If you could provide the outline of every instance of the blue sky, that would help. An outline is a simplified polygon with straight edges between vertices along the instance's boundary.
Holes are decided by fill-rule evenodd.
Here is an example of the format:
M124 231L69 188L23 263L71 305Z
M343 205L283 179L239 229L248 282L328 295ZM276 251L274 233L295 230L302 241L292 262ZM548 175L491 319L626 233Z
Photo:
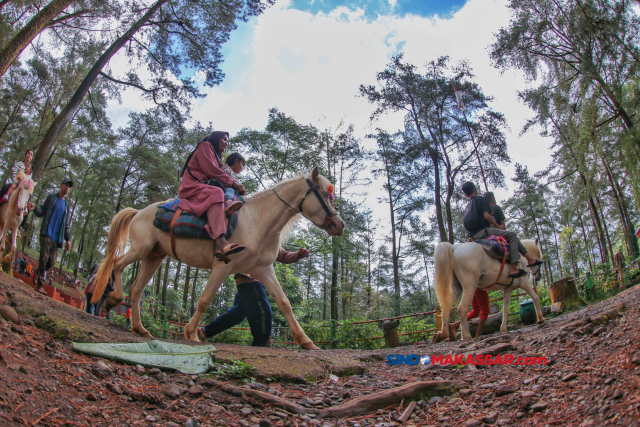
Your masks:
M493 67L487 50L500 28L509 25L509 0L423 0L419 1L399 0L341 0L277 0L264 14L239 23L222 50L224 61L221 67L227 76L221 84L213 88L202 88L207 97L195 101L191 119L235 134L245 127L262 130L267 123L269 109L274 107L301 123L339 132L339 127L353 124L356 134L365 145L372 142L364 137L379 127L392 133L403 127L403 114L388 114L371 123L370 117L374 107L359 95L359 85L375 84L377 72L384 70L392 55L403 52L405 60L423 70L426 63L443 55L450 56L452 66L462 60L468 60L476 76L475 80L487 95L494 97L493 108L505 114L510 127L507 137L508 152L513 161L528 166L531 173L544 169L550 162L548 147L551 143L534 132L518 135L532 112L518 100L518 92L528 87L521 75L515 72L502 73ZM124 92L122 103L110 103L109 114L115 126L124 126L130 111L140 111L153 106L132 89ZM111 70L127 69L125 55L110 62ZM372 209L384 219L387 212L371 198ZM500 201L511 194L509 189L498 189L495 194ZM374 182L368 193L375 194L380 183ZM509 166L504 171L510 177L513 168Z
M354 10L359 8L364 10L366 19L375 19L380 15L392 15L403 16L410 14L425 17L429 17L434 15L445 16L450 16L463 6L467 0L399 0L395 1L383 0L352 0L348 1L338 0L293 0L290 8L314 14L321 12L326 14L341 6Z

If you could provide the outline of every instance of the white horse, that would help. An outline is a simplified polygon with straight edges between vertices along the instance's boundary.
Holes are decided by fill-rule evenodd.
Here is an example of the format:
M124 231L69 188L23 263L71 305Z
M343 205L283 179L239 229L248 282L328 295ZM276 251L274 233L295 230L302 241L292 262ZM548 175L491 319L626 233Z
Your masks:
M503 290L503 318L501 326L501 332L506 332L511 294L513 290L518 288L522 289L530 296L534 303L539 324L545 321L540 306L538 297L530 283L528 275L517 278L511 282L509 276L509 265L505 265L500 274L501 261L489 256L481 246L472 242L453 245L447 242L442 242L435 247L435 277L437 297L442 310L442 329L439 336L444 340L450 336L449 322L451 309L462 292L462 299L457 308L460 320L462 340L471 339L467 319L467 314L477 287L488 291ZM520 241L534 258L542 258L542 252L536 241L529 240ZM526 266L526 258L520 257L520 267L529 273L532 269ZM540 280L540 266L533 267L536 280Z
M0 237L1 241L0 246L0 254L4 253L5 245L5 237L10 229L12 241L10 252L3 258L2 262L6 264L11 262L15 253L17 246L17 230L23 219L25 208L36 184L29 175L25 175L11 194L8 201L0 206L0 226L2 229Z
M123 209L112 220L108 239L106 256L97 273L97 283L92 302L96 302L101 298L111 273L115 269L115 290L105 303L109 309L123 300L122 273L126 266L142 259L139 275L131 288L132 307L131 311L132 331L144 336L151 336L140 322L139 300L145 287L167 255L193 267L212 270L205 288L199 299L196 311L185 329L184 335L185 339L198 342L197 329L200 320L226 277L235 273L247 273L259 279L272 297L287 320L295 342L306 349L318 349L306 335L295 318L290 303L277 280L273 266L285 235L292 226L292 221L300 213L314 224L334 237L343 234L344 223L328 199L332 185L315 168L308 178L302 175L282 182L247 199L245 204L239 212L238 225L229 241L240 243L246 246L245 250L231 257L231 262L226 264L214 258L213 241L202 239L175 239L175 255L172 250L170 235L154 227L153 222L159 202L140 211L130 208ZM124 248L130 235L130 249L124 254Z

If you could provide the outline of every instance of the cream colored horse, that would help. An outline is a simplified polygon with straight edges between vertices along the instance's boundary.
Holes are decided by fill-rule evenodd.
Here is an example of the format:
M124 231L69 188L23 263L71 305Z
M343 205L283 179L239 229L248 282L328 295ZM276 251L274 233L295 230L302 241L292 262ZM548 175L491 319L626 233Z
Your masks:
M295 342L307 349L318 349L301 328L293 314L291 306L276 277L273 265L279 252L284 235L288 231L290 223L298 214L299 206L305 217L330 235L339 236L343 233L344 223L329 201L329 181L320 175L316 167L309 176L309 182L317 186L319 196L331 213L326 212L304 175L281 182L273 188L247 198L246 203L239 212L238 225L229 241L240 243L247 247L244 251L232 256L229 265L214 259L213 241L201 239L176 239L176 256L184 263L193 267L212 270L205 288L199 299L196 311L185 329L184 336L186 340L199 341L196 333L199 322L226 277L235 273L247 273L259 279L272 297L288 322ZM174 257L171 247L170 235L154 227L153 222L159 202L139 211L129 208L120 211L112 220L108 240L106 257L99 269L93 301L97 301L101 298L112 270L115 269L115 290L106 302L107 307L113 307L123 300L122 273L126 266L142 259L139 275L131 289L132 307L131 311L132 331L144 336L151 336L140 322L139 300L144 289L167 255ZM129 236L130 249L123 253Z
M510 284L509 273L509 266L505 265L498 281L501 262L489 256L481 246L475 243L464 243L453 245L447 242L437 244L435 251L435 279L436 293L442 312L442 329L440 333L440 338L445 339L449 337L449 328L450 312L457 298L462 294L462 299L457 308L460 320L462 340L471 339L467 319L467 315L477 286L488 291L503 290L503 318L501 326L501 332L506 332L511 294L514 289L521 288L530 296L534 303L539 323L545 322L540 306L538 297L530 283L528 274L516 279ZM536 241L529 240L520 241L534 258L542 258L542 252ZM525 257L520 257L520 267L529 273L531 269L527 267ZM536 280L540 279L540 266L534 267ZM508 286L496 284L497 281Z
M0 226L2 229L0 237L1 241L0 246L0 254L4 252L5 246L5 237L10 229L12 242L10 252L2 259L3 263L11 263L17 247L17 230L23 219L24 214L24 210L27 204L35 186L37 183L33 182L30 175L26 175L18 184L18 185L11 194L8 201L0 206Z

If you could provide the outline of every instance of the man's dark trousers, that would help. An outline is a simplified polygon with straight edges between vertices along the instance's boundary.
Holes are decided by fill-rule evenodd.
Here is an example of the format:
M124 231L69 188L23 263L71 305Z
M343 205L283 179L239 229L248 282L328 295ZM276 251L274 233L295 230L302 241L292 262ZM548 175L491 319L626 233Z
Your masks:
M55 263L57 256L58 246L48 235L40 235L40 250L39 263L36 272L36 284L39 288L44 286L44 275Z
M220 316L203 328L204 335L209 338L239 324L247 317L253 338L252 346L266 347L269 342L271 334L273 315L263 286L259 281L249 283L244 283L237 286L238 291L235 297L233 306L228 309L226 313Z

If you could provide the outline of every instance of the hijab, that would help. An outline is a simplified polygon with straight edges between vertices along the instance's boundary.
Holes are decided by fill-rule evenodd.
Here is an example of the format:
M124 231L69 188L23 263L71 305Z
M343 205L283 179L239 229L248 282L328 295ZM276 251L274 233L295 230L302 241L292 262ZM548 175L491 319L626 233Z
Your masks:
M207 137L201 142L207 141L211 143L216 156L217 161L220 168L222 167L222 156L219 148L220 140L226 135L228 138L230 133L222 131L214 131Z
M218 163L218 167L222 168L222 158L221 153L219 148L220 140L226 135L228 138L230 133L222 131L215 131L201 141L190 154L187 159L182 168L179 175L180 179L184 175L184 171L188 169L188 164L192 157L195 152L201 143L206 142L210 143L214 151L216 159Z

